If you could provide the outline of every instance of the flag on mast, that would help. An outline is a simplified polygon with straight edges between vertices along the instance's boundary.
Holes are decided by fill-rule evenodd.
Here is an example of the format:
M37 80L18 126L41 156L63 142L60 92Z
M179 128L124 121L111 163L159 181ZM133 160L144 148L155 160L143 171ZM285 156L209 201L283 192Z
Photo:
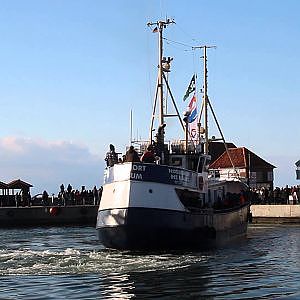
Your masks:
M184 101L188 98L191 93L195 91L196 86L195 79L195 73L192 78L185 94L183 98L183 102Z
M198 134L197 129L198 127L197 122L197 118L194 122L189 124L189 134L190 140L195 141L199 140L198 139Z
M189 115L187 120L189 124L188 123L188 128L190 135L190 140L196 141L197 139L197 125L198 121L197 104L197 99L195 94L194 94L188 106Z
M197 118L197 102L196 95L194 94L188 106L189 115L188 116L188 123L193 123Z

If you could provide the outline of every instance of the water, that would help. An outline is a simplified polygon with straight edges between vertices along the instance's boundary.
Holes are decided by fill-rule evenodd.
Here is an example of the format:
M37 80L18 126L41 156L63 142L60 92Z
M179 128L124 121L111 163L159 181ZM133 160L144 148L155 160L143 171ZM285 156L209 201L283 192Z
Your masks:
M244 241L226 248L213 251L181 253L161 253L141 254L108 250L104 249L97 241L95 229L90 227L43 228L27 229L0 229L0 299L153 299L283 299L300 299L300 226L273 226L251 225L248 231L248 238Z

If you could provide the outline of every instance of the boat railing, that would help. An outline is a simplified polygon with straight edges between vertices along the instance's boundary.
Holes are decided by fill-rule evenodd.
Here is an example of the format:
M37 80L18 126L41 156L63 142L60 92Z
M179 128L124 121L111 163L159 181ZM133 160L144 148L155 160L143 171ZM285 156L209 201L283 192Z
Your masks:
M186 154L199 152L199 148L195 142L193 141L189 141L187 151L186 150L186 141L184 140L179 140L166 141L164 145L165 145L165 150L166 150L171 154ZM149 145L149 141L145 141L143 140L139 141L135 140L137 141L132 141L132 145L134 146L138 153L142 154L146 150ZM129 148L129 145L126 149L126 152ZM155 142L154 144L154 149L155 147Z

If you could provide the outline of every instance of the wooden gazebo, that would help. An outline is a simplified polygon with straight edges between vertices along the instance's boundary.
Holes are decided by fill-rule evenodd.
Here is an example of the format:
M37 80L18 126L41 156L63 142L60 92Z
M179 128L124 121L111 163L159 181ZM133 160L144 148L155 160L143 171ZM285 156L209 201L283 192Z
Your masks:
M31 187L34 187L29 183L25 182L20 179L19 179L11 181L7 185L9 190L12 190L12 195L14 195L14 189L21 190L24 192L29 192Z
M21 195L21 193L24 200L28 201L30 194L30 188L33 187L31 184L21 180L22 179L18 179L12 181L7 184L3 182L0 181L0 206L12 206L17 205L16 195L18 194ZM19 190L18 191L15 195L15 190Z
M7 184L1 181L0 182L0 186L1 194L0 195L6 195L7 194L8 186Z

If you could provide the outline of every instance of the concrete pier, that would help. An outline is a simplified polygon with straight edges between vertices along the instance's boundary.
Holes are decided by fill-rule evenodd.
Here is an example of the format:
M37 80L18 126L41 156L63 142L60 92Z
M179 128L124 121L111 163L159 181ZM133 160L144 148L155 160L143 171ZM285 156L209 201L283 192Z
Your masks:
M300 205L251 205L250 210L252 214L252 223L275 223L279 224L286 223L300 223Z
M97 217L98 205L76 205L72 206L49 206L17 207L0 207L0 227L14 227L37 226L47 226L82 225L88 225L95 226Z

